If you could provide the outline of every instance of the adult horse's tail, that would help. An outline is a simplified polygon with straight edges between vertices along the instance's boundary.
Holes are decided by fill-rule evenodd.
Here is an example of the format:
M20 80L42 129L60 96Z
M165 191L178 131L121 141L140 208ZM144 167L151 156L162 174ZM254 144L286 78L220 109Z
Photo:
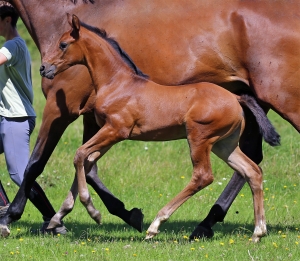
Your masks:
M259 127L260 132L264 139L269 145L274 146L280 145L280 136L276 131L274 127L267 117L265 113L261 107L259 105L254 97L246 94L242 94L242 95L236 97L241 105L248 108L253 114L255 117Z

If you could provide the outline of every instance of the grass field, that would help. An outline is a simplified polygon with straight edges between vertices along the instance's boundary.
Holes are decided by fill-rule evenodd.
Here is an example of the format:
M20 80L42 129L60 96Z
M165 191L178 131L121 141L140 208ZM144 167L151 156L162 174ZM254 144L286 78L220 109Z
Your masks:
M94 191L90 188L95 206L102 212L102 225L97 225L89 217L83 206L77 201L72 213L64 219L69 232L66 236L39 235L31 232L37 230L42 222L41 216L31 203L27 204L21 220L11 225L11 236L5 239L0 239L0 260L7 260L167 260L296 260L300 260L299 185L300 176L299 159L299 135L291 126L274 113L270 111L269 116L282 138L281 147L272 148L264 143L264 160L261 166L264 172L264 192L268 234L256 245L249 241L254 228L252 199L250 190L247 184L242 190L230 209L223 223L214 226L215 236L211 239L189 242L187 238L194 228L205 216L226 185L233 171L212 154L212 163L215 180L213 184L197 194L176 211L168 222L161 226L161 233L151 240L144 241L145 232L159 209L163 206L183 188L190 178L192 169L186 140L172 142L150 143L125 141L115 146L98 162L99 176L107 187L125 203L127 209L138 207L143 209L144 217L144 233L139 233L114 216L110 215ZM82 120L78 119L64 134L43 173L38 179L56 209L60 207L73 180L74 170L72 162L75 152L81 141ZM38 69L40 63L36 49L32 45L30 49L34 58L33 65L33 74L35 98L34 105L38 115L36 128L31 138L31 149L35 142L41 121L42 113L45 101L41 91ZM16 185L12 184L7 173L3 154L0 158L0 178L12 200L17 190ZM23 30L24 37L28 37Z

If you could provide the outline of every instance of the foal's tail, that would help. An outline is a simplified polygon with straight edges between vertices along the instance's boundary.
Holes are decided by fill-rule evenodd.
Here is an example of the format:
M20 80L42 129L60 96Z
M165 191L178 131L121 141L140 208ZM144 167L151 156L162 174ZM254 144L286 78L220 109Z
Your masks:
M274 146L280 145L280 136L276 131L274 127L267 117L265 113L261 107L259 105L254 97L246 94L241 94L243 95L237 96L237 98L240 104L246 107L252 112L255 117L259 127L260 132L264 139L269 145Z

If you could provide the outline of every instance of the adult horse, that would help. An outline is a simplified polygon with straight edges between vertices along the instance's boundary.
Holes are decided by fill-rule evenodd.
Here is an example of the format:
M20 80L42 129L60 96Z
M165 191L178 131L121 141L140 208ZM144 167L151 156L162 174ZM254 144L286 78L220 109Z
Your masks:
M253 92L266 110L272 109L288 121L299 131L300 90L298 86L300 78L300 61L299 57L300 47L300 1L245 1L231 0L195 1L167 0L163 1L130 0L126 1L114 0L97 0L94 4L79 2L75 4L70 1L54 0L41 3L37 0L11 0L10 2L18 9L24 22L40 50L42 57L57 40L59 35L68 28L64 18L66 12L74 13L88 23L107 30L116 39L137 65L156 82L163 84L179 84L203 81L216 83L233 92L246 91ZM43 80L43 90L47 99L44 111L43 121L35 147L26 170L26 177L7 214L0 222L6 232L6 225L21 217L26 203L26 194L32 183L41 172L62 134L69 124L82 114L84 115L84 141L98 130L91 113L94 97L94 92L87 71L82 67L76 66L61 74L53 82ZM222 221L233 201L246 181L235 173L228 185L207 216L195 230L190 237L205 235L212 236L213 232L211 228L216 222ZM255 120L248 114L246 128L240 142L241 149L255 162L259 163L262 159L262 141ZM70 86L81 84L80 92L72 94ZM90 126L86 128L88 121Z

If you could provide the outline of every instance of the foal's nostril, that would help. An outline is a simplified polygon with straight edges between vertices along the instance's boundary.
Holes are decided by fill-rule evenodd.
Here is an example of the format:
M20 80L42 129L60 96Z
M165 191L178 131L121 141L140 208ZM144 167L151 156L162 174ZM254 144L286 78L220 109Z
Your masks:
M45 66L43 65L41 65L40 68L40 72L43 72L45 70Z
M40 68L40 75L43 76L44 76L46 67L43 65L41 65Z

